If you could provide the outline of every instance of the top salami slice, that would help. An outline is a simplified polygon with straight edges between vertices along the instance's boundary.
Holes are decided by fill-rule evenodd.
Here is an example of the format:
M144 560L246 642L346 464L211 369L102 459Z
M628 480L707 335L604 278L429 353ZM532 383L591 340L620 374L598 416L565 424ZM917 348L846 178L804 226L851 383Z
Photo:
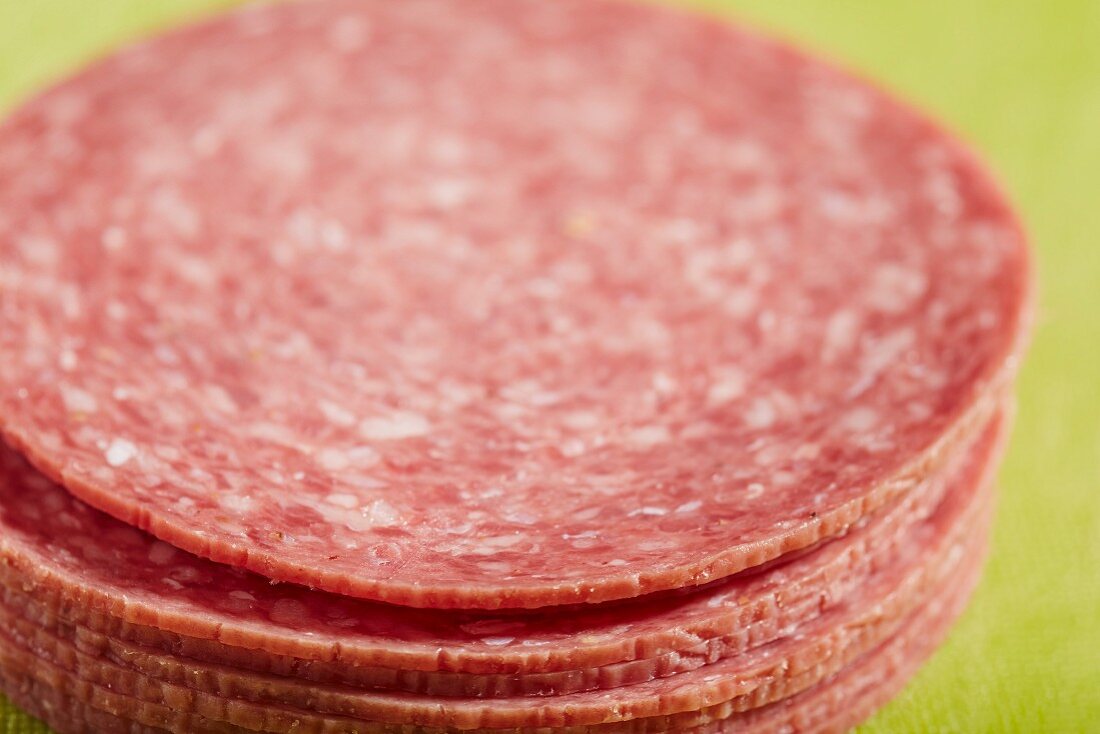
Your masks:
M766 39L675 11L591 0L326 0L252 8L124 51L25 105L0 130L0 420L5 438L85 501L195 554L331 591L418 606L519 607L620 598L716 579L833 534L927 470L938 449L984 420L1013 369L1027 310L1029 271L1022 235L1001 195L969 155L933 125L863 83Z

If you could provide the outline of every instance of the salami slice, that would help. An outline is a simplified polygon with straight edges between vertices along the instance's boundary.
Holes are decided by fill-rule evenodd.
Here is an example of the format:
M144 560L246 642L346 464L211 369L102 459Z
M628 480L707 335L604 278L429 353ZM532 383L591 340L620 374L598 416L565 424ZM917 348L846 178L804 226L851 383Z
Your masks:
M354 720L461 730L573 726L608 729L604 724L663 716L672 717L719 705L732 712L757 707L809 688L893 634L909 614L935 596L956 573L962 558L981 557L982 537L973 531L986 525L982 492L973 483L948 498L949 510L934 532L913 540L908 552L881 568L837 607L802 625L784 631L781 639L685 673L605 692L537 698L477 700L359 692L338 688L303 685L293 680L184 661L160 653L130 654L122 663L83 651L49 631L50 619L43 626L22 619L18 611L0 611L0 627L6 630L7 643L36 651L53 665L71 671L87 683L184 713L255 730L303 733L355 729ZM383 731L387 727L362 725L362 731ZM685 728L680 721L673 730Z
M537 731L563 734L629 732L634 734L694 730L695 726L707 731L771 731L786 722L819 731L827 721L856 722L861 717L895 690L940 639L963 606L981 567L983 534L972 534L959 557L965 559L931 594L927 603L908 617L900 632L834 677L788 700L745 711L731 703L673 716L666 716L587 727L568 726ZM78 701L146 725L187 732L286 731L403 732L437 732L441 730L414 725L380 725L332 719L320 729L310 725L309 720L282 725L278 711L256 711L246 725L230 724L192 712L192 708L228 707L242 717L247 706L226 699L220 704L203 696L176 690L161 700L143 700L130 693L163 695L165 688L138 678L129 683L105 673L110 666L88 658L75 673L50 659L56 652L48 643L39 648L46 657L41 659L21 645L8 640L0 649L0 663L7 685L18 679L23 690L44 683L57 691L64 691ZM481 731L503 734L503 729ZM113 684L100 685L104 678ZM855 701L845 701L849 694Z
M220 664L331 683L404 690L438 695L503 696L607 688L683 671L755 647L845 601L876 573L948 529L965 506L968 489L987 482L998 457L1004 428L991 425L977 443L951 462L945 475L929 479L895 507L815 551L762 572L740 575L696 592L643 602L509 615L418 611L349 599L287 585L272 586L266 579L187 555L90 508L40 476L13 452L0 450L0 587L5 603L29 616L47 615L129 643Z
M28 103L0 131L0 429L36 466L86 502L193 554L337 593L422 607L504 608L612 600L713 581L836 534L924 477L944 450L985 423L1013 371L1027 315L1029 264L1019 226L998 190L967 152L932 124L869 86L773 41L685 13L606 1L410 0L395 3L327 0L253 8L125 50Z

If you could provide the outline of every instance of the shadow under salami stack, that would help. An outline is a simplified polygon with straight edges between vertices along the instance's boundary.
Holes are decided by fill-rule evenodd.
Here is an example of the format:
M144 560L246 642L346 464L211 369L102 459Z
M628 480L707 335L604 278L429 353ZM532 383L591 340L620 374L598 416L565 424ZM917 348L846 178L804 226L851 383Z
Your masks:
M946 132L869 85L778 42L690 13L610 0L316 0L246 8L121 51L23 105L0 128L0 516L0 690L60 732L808 732L848 730L893 696L946 635L979 578L992 511L992 483L1011 420L1011 388L1028 330L1032 277L1024 235L1005 199L975 159Z

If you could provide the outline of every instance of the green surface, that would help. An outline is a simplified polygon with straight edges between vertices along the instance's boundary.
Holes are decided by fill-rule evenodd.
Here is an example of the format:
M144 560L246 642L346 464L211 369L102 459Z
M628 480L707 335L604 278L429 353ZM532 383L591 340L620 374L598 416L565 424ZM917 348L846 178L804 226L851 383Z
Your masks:
M1017 430L1002 477L1002 498L991 564L973 605L949 641L902 696L863 729L868 732L1100 732L1100 0L990 0L923 2L898 0L680 0L690 4L740 15L815 47L877 79L940 116L983 151L1016 199L1033 233L1039 256L1042 300L1034 346L1023 372ZM228 0L0 0L0 106L11 104L95 54L150 29L232 3ZM46 731L0 702L0 734Z

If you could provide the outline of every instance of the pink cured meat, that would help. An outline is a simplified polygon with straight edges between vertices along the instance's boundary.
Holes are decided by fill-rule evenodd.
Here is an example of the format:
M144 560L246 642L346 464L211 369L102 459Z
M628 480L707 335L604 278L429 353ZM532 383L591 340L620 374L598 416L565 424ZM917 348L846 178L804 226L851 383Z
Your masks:
M199 659L320 681L452 695L516 695L529 691L538 673L566 672L551 688L557 692L582 689L569 683L595 669L596 687L606 687L608 665L675 657L680 671L693 660L688 651L706 641L706 661L768 641L782 630L844 600L853 584L898 555L894 548L916 544L915 535L938 531L920 526L943 495L965 495L965 488L986 482L997 461L1005 428L995 425L945 467L946 474L911 492L896 508L805 556L761 573L739 576L692 594L644 602L522 615L462 614L398 609L285 585L272 586L266 579L187 555L86 506L35 472L14 452L0 450L0 577L10 604L25 593L65 620L128 641ZM928 520L940 524L952 514L942 509ZM892 544L873 540L881 533L896 537Z
M640 4L582 1L412 0L396 3L327 0L252 8L145 43L105 60L21 108L0 130L0 423L7 440L83 500L188 551L281 580L411 606L495 608L605 601L712 581L830 536L920 478L937 449L989 413L1013 371L1025 328L1030 274L1024 238L1001 194L969 154L934 125L864 83L770 40L699 17Z
M569 726L604 731L636 731L635 719L643 723L654 717L679 718L701 708L740 711L788 696L813 685L895 632L905 617L959 576L962 559L981 558L982 530L987 524L988 495L973 484L954 493L938 529L914 541L907 556L884 568L839 607L785 634L783 639L735 657L723 659L701 669L608 692L539 698L475 700L347 691L336 688L305 686L283 679L174 660L166 656L134 656L122 662L81 651L52 633L49 619L41 625L17 621L20 612L0 614L7 643L40 651L40 655L95 685L177 711L256 730L307 733L354 729L357 725L342 715L372 722L464 730ZM362 725L364 731L385 731L391 727Z
M964 606L980 572L983 556L984 532L972 536L970 553L923 607L908 617L897 634L823 682L788 699L746 711L726 705L710 707L696 712L595 727L539 729L540 734L579 734L583 732L628 732L638 734L678 731L774 732L788 727L801 731L844 731L891 697L943 637ZM88 703L88 715L98 715L102 710L138 723L132 730L145 732L150 725L178 732L240 732L254 729L227 724L185 710L179 705L146 702L82 679L16 645L8 644L0 649L0 684L22 704L40 711L42 699L49 702L49 708L77 709ZM382 725L334 721L326 731L386 734L406 734L439 731L413 725ZM44 684L43 698L26 695ZM483 730L484 734L503 734L503 730ZM68 692L72 698L59 696L59 690ZM534 731L507 729L511 732Z

